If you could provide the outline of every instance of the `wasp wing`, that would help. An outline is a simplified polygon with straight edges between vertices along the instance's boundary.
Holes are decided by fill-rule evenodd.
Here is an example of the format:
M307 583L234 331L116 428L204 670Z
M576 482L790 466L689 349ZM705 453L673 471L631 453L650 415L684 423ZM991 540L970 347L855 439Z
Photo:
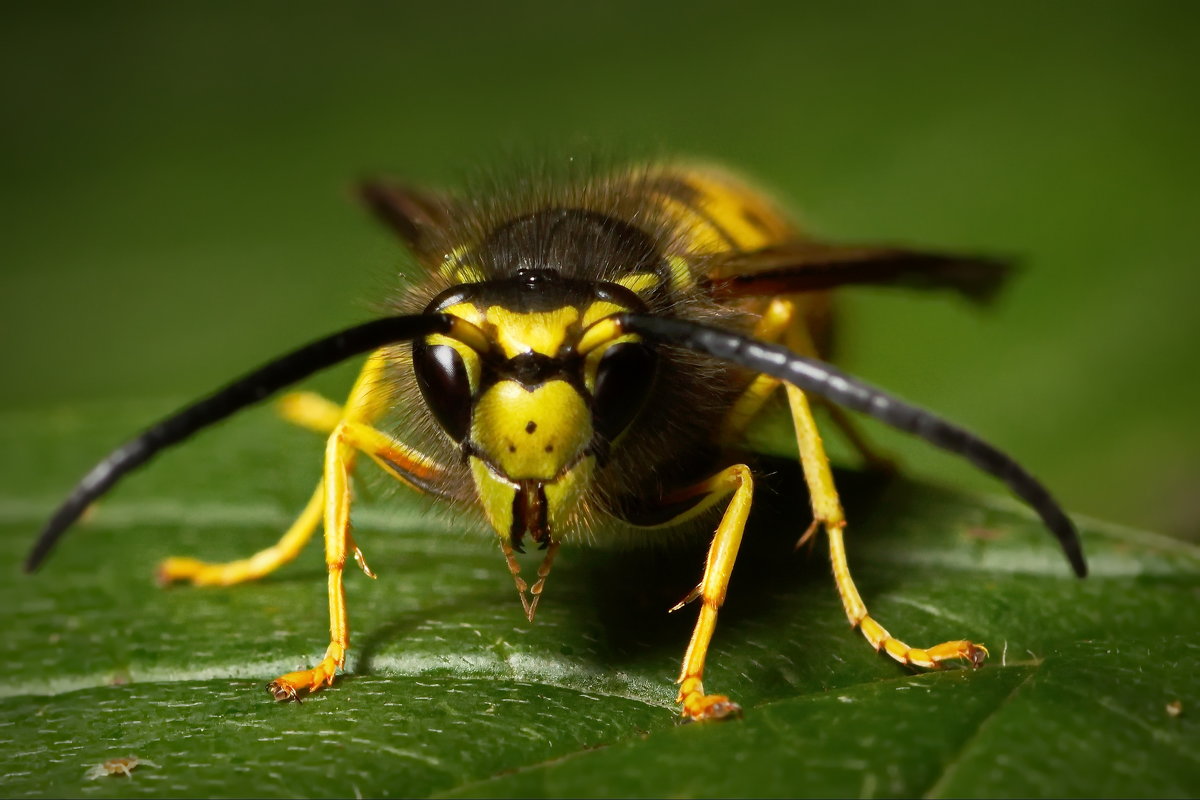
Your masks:
M722 300L753 296L766 296L822 290L849 285L884 285L923 289L949 289L959 293L972 302L985 304L991 301L1014 270L1012 262L991 257L912 250L901 247L843 245L801 240L794 241L749 252L732 254L710 270L703 281L715 299Z
M436 193L418 189L389 179L370 179L358 185L358 196L375 217L398 236L409 249L420 258L441 258L442 254L436 251L445 238L443 234L452 224L454 204L449 198Z

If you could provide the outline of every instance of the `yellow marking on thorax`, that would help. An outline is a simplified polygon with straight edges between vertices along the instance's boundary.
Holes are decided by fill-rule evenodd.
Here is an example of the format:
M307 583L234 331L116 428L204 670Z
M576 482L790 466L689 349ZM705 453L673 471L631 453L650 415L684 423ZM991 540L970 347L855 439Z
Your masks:
M762 195L728 177L696 171L685 176L684 181L698 193L700 210L716 226L722 230L737 250L752 251L788 240L795 234L792 227Z
M446 255L442 264L439 269L441 275L452 282L462 284L480 282L484 280L483 272L477 267L463 262L463 258L469 253L470 248L465 246L459 246Z
M691 288L695 285L695 276L689 262L683 257L676 255L668 255L666 259L670 272L671 287L676 291L681 292Z
M495 340L506 357L511 358L530 351L553 357L556 356L579 319L580 311L576 307L566 306L545 312L515 312L501 306L492 306L487 309L486 319L494 328Z
M752 251L787 241L795 236L795 230L773 205L760 194L730 176L703 170L679 172L672 177L691 191L686 197L673 194L669 188L656 192L656 201L661 211L678 226L682 234L682 252L697 255L710 255L733 251Z
M651 291L661 283L660 277L652 272L639 272L623 276L616 279L616 283L628 289L639 296L643 293ZM588 315L585 315L585 324L588 317Z
M683 234L683 250L691 254L706 255L729 251L732 243L724 237L719 230L693 208L670 195L660 194L657 198L660 210L666 215Z

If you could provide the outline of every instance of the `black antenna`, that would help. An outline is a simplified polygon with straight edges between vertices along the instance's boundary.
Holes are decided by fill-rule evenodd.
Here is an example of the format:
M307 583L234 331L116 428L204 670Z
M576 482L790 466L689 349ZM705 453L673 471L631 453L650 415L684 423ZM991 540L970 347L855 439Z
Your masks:
M745 335L697 323L635 314L621 314L615 320L622 330L712 356L754 371L768 374L850 409L866 414L898 429L915 435L938 447L965 458L981 470L999 479L1034 509L1058 540L1076 575L1086 577L1087 569L1078 535L1072 523L1047 489L1011 457L975 435L921 408L908 404L821 361L799 356L784 347L766 343Z
M415 339L436 333L450 333L452 318L442 314L421 314L383 318L349 328L313 342L267 363L236 380L211 395L188 406L158 422L102 459L78 483L41 531L24 564L27 573L35 570L65 532L79 517L89 505L104 494L127 474L152 458L156 454L246 407L261 401L280 389L353 356L391 344Z

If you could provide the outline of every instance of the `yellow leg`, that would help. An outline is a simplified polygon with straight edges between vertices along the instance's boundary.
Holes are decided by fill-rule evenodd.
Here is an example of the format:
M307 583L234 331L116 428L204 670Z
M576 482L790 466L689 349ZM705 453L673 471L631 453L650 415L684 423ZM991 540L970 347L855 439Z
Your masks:
M777 297L772 299L753 330L754 337L772 343L787 340L791 348L800 355L814 357L819 355L801 321L796 319L795 305L792 301ZM719 441L726 446L737 444L751 422L783 381L768 375L757 375L739 397L723 421ZM876 452L862 435L854 421L838 406L826 403L826 409L833 421L842 431L851 445L857 450L869 467L882 471L891 471L895 468L891 459Z
M169 557L158 566L157 575L161 584L184 581L203 586L236 584L262 577L295 558L311 538L323 514L326 494L323 481L316 488L302 512L277 543L247 558L218 564L187 557ZM387 394L376 391L387 363L382 354L375 354L368 360L355 383L345 408L312 392L296 392L283 396L278 406L282 417L295 424L329 435L344 419L360 423L373 421L383 409L381 398ZM355 438L380 466L395 477L419 489L402 470L406 469L413 476L425 481L434 480L438 467L426 457L382 433L371 429L374 436L360 432Z
M286 420L301 427L307 428L323 435L329 435L344 418L344 408L314 392L303 391L285 394L276 405L277 412Z
M338 426L327 442L325 462L325 558L327 567L330 628L330 643L321 662L314 668L285 674L268 684L268 690L278 701L299 700L301 691L314 692L332 683L337 672L344 664L346 652L349 646L349 632L345 601L345 592L342 578L350 539L349 517L350 505L350 473L353 467L355 451L343 436L344 424Z
M312 535L319 520L324 518L330 625L330 643L322 660L312 669L288 673L273 681L267 688L279 700L299 700L301 693L316 691L332 683L338 670L344 665L349 639L343 575L347 554L352 554L364 573L374 578L350 532L350 478L358 452L364 452L391 475L415 488L436 481L444 470L439 464L370 425L386 409L387 393L377 391L388 365L386 356L380 351L369 357L354 386L344 408L311 392L289 393L280 403L281 414L291 422L321 432L330 432L325 451L323 478L301 515L277 544L245 560L213 565L193 559L170 558L161 565L159 573L163 580L189 580L198 584L230 584L262 576L294 557Z
M401 443L365 424L344 419L328 438L325 460L324 487L325 558L327 567L330 627L330 643L323 659L315 668L285 674L274 681L267 687L277 700L298 700L302 691L313 692L331 684L338 669L343 667L349 644L349 633L343 577L347 555L351 553L365 574L374 578L351 534L350 525L350 478L358 452L365 453L396 477L407 480L397 467L402 467L414 475L424 470L429 476L442 469L424 457L408 463L402 459L412 452Z
M718 611L723 603L751 505L753 490L753 479L748 466L737 464L702 482L665 498L668 503L702 494L710 495L711 502L733 493L710 546L702 581L693 592L672 610L676 610L695 598L702 601L697 623L687 649L678 681L680 688L677 700L681 705L681 715L689 720L696 721L721 719L740 714L740 707L726 696L705 694L702 679L707 652L715 627Z
M189 581L196 586L230 585L256 579L270 573L282 565L294 559L308 542L320 521L324 505L324 485L320 482L303 511L277 543L256 553L248 558L224 563L214 563L186 557L170 557L161 562L157 570L157 576L160 583L165 584L180 581Z
M796 433L801 462L810 493L814 516L824 527L829 537L830 553L836 585L850 623L858 628L877 651L882 650L898 662L929 668L935 667L945 660L964 659L977 667L987 656L986 648L966 640L944 642L928 649L914 648L895 638L869 615L850 574L844 545L843 532L846 524L842 507L833 481L829 463L806 396L802 391L788 384L786 390ZM792 325L788 335L788 345L800 353L811 346L805 339L805 334L799 325Z
M735 402L723 421L718 440L725 445L732 445L738 442L752 420L761 410L781 381L769 375L760 374L756 376ZM794 305L789 301L773 299L756 324L753 333L754 337L767 342L776 342L782 339L791 323L795 313Z
M333 402L313 392L295 392L285 395L277 405L280 415L289 422L326 435L330 434L343 422L349 423L343 435L351 441L356 449L365 453L375 461L379 467L400 481L419 491L425 491L424 485L438 480L444 470L435 461L389 435L372 427L368 424L379 415L378 397L369 390L380 378L383 363L374 360L366 366L345 409Z

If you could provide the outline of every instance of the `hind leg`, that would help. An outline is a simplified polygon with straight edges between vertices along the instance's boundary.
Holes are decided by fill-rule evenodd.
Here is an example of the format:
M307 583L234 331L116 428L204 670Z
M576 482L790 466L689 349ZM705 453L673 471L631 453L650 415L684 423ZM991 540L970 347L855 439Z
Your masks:
M815 522L824 527L828 536L831 562L838 592L851 625L859 628L870 644L901 663L928 668L939 666L943 661L961 659L978 667L987 656L987 648L965 640L949 641L927 648L914 648L895 638L869 614L850 574L844 542L845 517L832 476L829 462L806 395L797 387L785 385L804 474L810 493ZM800 325L792 325L785 342L797 353L809 353L812 347Z

